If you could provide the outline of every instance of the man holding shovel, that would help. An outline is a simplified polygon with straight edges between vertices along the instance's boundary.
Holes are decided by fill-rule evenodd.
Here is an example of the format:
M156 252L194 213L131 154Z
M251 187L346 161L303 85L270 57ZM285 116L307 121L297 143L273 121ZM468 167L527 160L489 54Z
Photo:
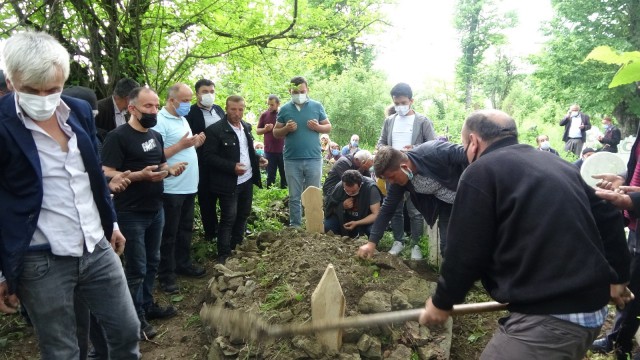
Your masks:
M480 279L492 298L502 303L509 303L510 315L500 320L500 326L483 352L481 359L549 358L582 359L591 343L599 333L607 313L609 299L622 308L633 296L624 290L629 278L630 257L626 245L622 217L615 207L597 197L594 190L584 182L575 168L554 155L538 151L533 147L518 143L515 121L506 113L495 110L482 110L469 115L463 127L461 137L470 164L461 177L451 215L448 243L436 293L428 300L419 321L423 324L438 324L446 321L454 304L461 303L474 282Z

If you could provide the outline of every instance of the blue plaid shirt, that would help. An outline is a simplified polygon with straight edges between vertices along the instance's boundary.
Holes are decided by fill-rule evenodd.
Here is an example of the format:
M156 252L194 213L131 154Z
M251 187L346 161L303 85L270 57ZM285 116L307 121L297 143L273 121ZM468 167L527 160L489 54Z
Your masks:
M551 315L552 316L562 320L568 321L575 324L588 328L597 328L603 325L606 317L608 313L608 306L604 306L603 308L594 312L584 313L579 313Z

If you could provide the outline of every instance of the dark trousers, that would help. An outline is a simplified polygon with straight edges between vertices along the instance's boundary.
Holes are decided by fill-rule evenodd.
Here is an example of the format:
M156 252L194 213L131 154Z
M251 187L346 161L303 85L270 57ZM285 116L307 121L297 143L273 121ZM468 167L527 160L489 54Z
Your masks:
M333 214L323 220L324 225L324 229L325 233L331 231L336 235L341 235L348 236L354 238L360 236L369 236L372 226L372 224L358 226L354 229L349 231L345 229L336 214Z
M175 270L188 269L191 265L190 252L193 230L195 194L165 194L163 196L163 205L165 217L165 222L162 235L162 241L160 249L161 258L158 271L158 278L161 282L168 283L175 283L176 279Z
M638 318L640 315L640 254L636 246L637 239L636 232L630 230L628 240L629 245L632 255L630 281L627 287L635 295L635 299L627 303L625 307L617 312L613 328L607 336L608 340L614 345L618 352L624 353L631 352L633 345L633 338L640 325L640 321Z
M246 223L251 211L251 207L253 198L253 185L251 179L237 186L234 192L230 194L218 194L220 202L220 219L218 235L218 256L228 257L236 246L242 242L246 229Z
M267 181L266 185L268 189L275 182L276 178L276 171L279 171L280 177L280 187L283 189L287 187L287 184L285 175L283 155L282 153L276 153L266 152L265 155L268 161L267 170Z
M205 240L210 241L218 237L218 219L216 207L218 202L218 195L210 191L208 187L208 183L201 178L198 193L198 199L201 219L203 226Z

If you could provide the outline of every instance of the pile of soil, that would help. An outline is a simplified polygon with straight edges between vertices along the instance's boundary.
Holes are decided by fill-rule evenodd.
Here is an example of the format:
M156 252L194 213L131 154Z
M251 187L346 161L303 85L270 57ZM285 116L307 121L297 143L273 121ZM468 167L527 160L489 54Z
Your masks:
M225 265L216 265L205 298L206 303L255 314L271 324L304 323L311 319L311 296L328 265L333 265L346 299L346 316L423 307L426 298L435 286L397 257L381 252L371 260L358 259L355 255L357 248L364 242L337 236L321 234L309 234L293 229L287 229L277 233L265 232L245 240ZM319 345L312 336L297 336L291 339L281 339L276 342L258 342L245 340L246 336L234 334L228 337L222 328L228 327L228 317L212 320L208 333L212 343L209 359L259 358L270 359L281 358L310 359L339 358L349 359L374 358L408 359L414 354L423 359L446 359L449 355L451 324L439 329L422 327L415 322L393 326L383 326L373 329L349 329L343 332L343 347L338 354L328 352Z

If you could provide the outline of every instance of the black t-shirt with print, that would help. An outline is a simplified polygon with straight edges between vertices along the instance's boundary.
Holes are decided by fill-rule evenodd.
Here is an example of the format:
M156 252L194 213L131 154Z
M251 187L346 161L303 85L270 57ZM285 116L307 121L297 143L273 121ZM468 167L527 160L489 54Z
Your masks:
M102 149L102 160L104 165L122 172L128 170L132 172L139 171L150 165L159 165L166 162L163 143L161 135L155 131L150 129L146 132L137 131L127 123L116 128L107 135ZM152 212L158 211L162 206L163 182L137 181L130 184L126 190L114 195L114 203L117 211L129 211Z

